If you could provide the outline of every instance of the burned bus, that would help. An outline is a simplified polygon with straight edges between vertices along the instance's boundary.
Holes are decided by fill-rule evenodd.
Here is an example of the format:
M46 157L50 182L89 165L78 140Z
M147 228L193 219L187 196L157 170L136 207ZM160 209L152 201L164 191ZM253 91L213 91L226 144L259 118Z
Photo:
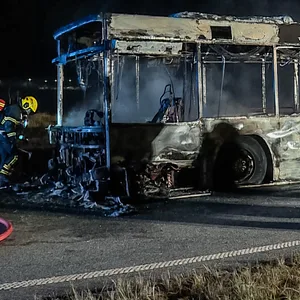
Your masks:
M299 180L300 172L299 99L299 73L300 25L290 17L253 17L243 18L186 12L165 17L156 16L103 13L90 16L59 29L54 35L57 45L58 56L53 61L57 66L57 125L48 128L50 143L57 145L58 152L52 165L60 166L60 176L71 182L75 182L95 190L128 195L136 193L143 194L159 193L166 194L175 189L192 188L199 190L210 190L227 187L265 184ZM86 102L86 111L76 119L78 124L68 124L64 111L64 101L73 101L64 97L63 91L65 70L75 73L82 91L82 103Z

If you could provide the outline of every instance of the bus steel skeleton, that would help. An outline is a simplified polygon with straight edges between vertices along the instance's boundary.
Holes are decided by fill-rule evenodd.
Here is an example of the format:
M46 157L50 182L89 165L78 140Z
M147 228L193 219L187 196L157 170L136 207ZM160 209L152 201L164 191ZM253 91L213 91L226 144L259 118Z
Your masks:
M83 183L97 191L112 189L111 181L117 177L122 187L118 192L128 196L133 193L134 188L143 194L160 193L169 193L170 190L189 187L204 190L231 186L256 185L300 180L299 145L300 141L299 90L299 71L300 25L287 16L277 17L253 17L243 18L184 12L165 17L155 16L102 13L85 18L59 29L54 35L57 45L58 57L52 61L57 65L57 126L49 126L50 143L58 145L59 153L56 162L64 166L67 179ZM92 65L98 75L96 82L99 96L78 127L64 125L64 68L72 64L76 67L78 82L84 91L92 87L85 72ZM98 114L99 121L95 123L94 114Z

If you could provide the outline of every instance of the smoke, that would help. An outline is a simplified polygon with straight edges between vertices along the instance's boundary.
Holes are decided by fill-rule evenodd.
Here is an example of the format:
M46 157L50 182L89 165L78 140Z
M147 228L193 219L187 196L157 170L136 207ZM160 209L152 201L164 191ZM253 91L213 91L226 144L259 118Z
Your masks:
M137 100L136 79L136 58L127 56L115 60L114 84L112 88L112 102L111 107L112 123L150 123L161 107L160 99L169 98L169 92L163 94L167 85L171 85L174 96L184 100L184 117L182 121L195 121L198 117L198 106L196 86L195 67L191 62L178 61L168 62L158 58L140 58L139 65L139 96ZM236 63L232 64L224 60L225 66L221 63L217 64L206 64L206 100L203 113L204 117L241 116L259 114L263 113L262 102L262 75L261 64ZM84 117L87 110L93 109L102 110L103 94L101 79L95 69L88 79L92 87L88 89L85 98L83 93L70 96L66 103L68 108L64 120L64 126L82 126L84 122ZM278 68L279 74L279 88L280 108L282 112L289 113L293 112L293 63ZM266 64L266 113L274 114L274 97L272 64Z
M225 69L223 74L223 64L207 64L206 90L207 94L206 101L204 108L204 117L240 116L251 115L262 113L262 75L261 64L256 63L254 64L234 63L236 64L225 63ZM288 65L278 67L278 75L280 111L288 114L293 112L294 103L293 102L293 64L286 64ZM273 74L272 64L266 64L266 111L269 115L274 113L274 97ZM223 86L222 85L222 74L224 77Z
M176 63L169 65L163 62L159 59L141 59L139 65L140 69L139 76L139 99L137 100L135 58L126 58L115 79L115 99L112 105L112 121L118 123L143 123L150 122L154 117L161 107L160 100L168 98L170 94L168 92L163 95L164 92L167 85L170 84L175 97L182 98L189 101L188 90L185 91L185 98L184 95L184 80L183 62L176 64Z
M246 115L250 113L257 113L262 112L261 79L261 64L256 64L248 65L242 64L225 64L225 69L223 69L223 64L207 64L207 70L206 87L207 93L206 104L204 107L204 117L233 116L242 115ZM224 76L223 81L223 86L222 83L222 77Z
M84 118L87 111L91 109L100 110L101 112L102 108L103 98L102 90L97 87L93 87L88 90L86 95L84 98L84 93L77 94L77 99L72 98L70 99L66 99L68 103L69 108L66 112L64 119L64 126L84 126ZM69 102L77 103L75 105Z
M190 61L186 66L186 70L183 61L169 62L164 62L160 59L141 58L139 64L139 98L137 102L136 77L136 62L135 57L126 57L122 63L122 60L115 60L114 86L112 88L112 103L111 108L112 122L121 123L144 123L151 122L161 107L160 100L169 99L169 93L170 89L165 86L170 85L174 97L184 99L184 121L192 121L197 119L198 115L198 103L196 100L195 86L196 82L192 77L195 72ZM87 110L92 109L96 109L101 110L103 101L102 86L97 72L93 72L89 79L91 87L87 92L85 99L82 95L74 95L66 100L67 112L64 119L64 126L82 126L84 122L84 117ZM186 74L186 86L184 86L184 74Z
M195 121L198 116L198 107L196 87L195 69L189 68L185 70L183 60L179 63L167 64L158 59L141 58L139 65L140 70L139 83L139 98L137 103L136 84L136 62L134 57L128 57L117 66L118 60L114 61L116 73L114 77L113 96L111 108L112 122L119 123L146 123L152 120L160 108L160 100L170 97L168 92L162 97L166 85L171 84L175 96L184 99L184 121ZM245 64L241 63L231 64L225 62L225 70L223 64L206 64L206 103L204 107L204 117L235 116L250 115L262 113L262 89L261 64ZM102 87L97 85L98 76L96 76L91 88L87 93L85 99L82 95L77 99L68 99L70 108L66 115L64 123L65 126L82 126L84 122L84 117L87 110L92 109L101 110L103 98ZM287 65L279 68L279 93L281 110L291 112L293 105L293 65ZM267 113L274 113L273 73L271 64L267 64L266 71L266 89ZM184 87L184 75L186 70L188 85ZM187 66L192 66L188 62Z
M67 114L64 118L64 126L83 126L84 124L84 117L87 110L92 109L93 109L96 101L92 98L87 101L84 101L80 104L75 107L69 112Z
M76 65L78 64L72 64L68 65L65 69L66 74L77 74L77 82L75 83L78 87L81 86L82 88L75 91L67 90L65 93L64 108L65 112L64 119L64 126L84 126L84 118L87 111L92 109L95 110L103 111L103 83L102 76L101 65L94 62L90 62L86 61L86 64ZM78 72L78 68L81 68L82 73ZM79 84L79 81L84 84L82 85Z

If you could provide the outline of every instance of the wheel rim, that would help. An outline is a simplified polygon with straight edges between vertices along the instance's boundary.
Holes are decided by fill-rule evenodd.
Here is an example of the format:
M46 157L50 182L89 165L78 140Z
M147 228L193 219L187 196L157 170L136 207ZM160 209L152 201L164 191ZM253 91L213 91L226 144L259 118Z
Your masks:
M235 183L240 183L250 178L254 171L255 165L253 157L249 152L244 149L240 149L236 154L235 158L233 162L233 174Z

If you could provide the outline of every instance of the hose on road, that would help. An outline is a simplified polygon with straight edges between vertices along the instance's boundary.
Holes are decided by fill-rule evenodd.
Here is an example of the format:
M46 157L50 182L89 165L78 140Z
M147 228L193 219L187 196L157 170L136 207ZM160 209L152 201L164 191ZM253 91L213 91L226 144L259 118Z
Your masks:
M4 240L10 236L13 231L13 227L11 223L10 222L5 220L2 218L0 218L0 242Z

